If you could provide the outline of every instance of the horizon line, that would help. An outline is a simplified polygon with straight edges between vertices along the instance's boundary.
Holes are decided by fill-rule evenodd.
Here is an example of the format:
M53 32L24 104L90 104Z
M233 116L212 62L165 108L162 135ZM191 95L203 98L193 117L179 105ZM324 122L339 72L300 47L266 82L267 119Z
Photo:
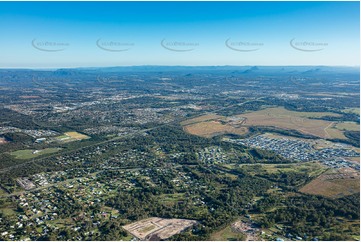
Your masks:
M360 65L324 65L320 64L318 65L121 65L99 66L87 66L65 67L0 67L0 70L10 70L8 69L15 70L25 70L23 69L30 70L49 70L70 69L81 69L102 68L114 68L121 67L119 68L144 67L256 67L310 67L341 67L360 68Z

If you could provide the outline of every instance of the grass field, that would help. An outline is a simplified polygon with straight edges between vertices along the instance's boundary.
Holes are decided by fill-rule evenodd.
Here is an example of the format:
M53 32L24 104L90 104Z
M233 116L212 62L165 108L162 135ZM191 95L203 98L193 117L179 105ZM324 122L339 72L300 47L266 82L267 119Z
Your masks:
M307 184L298 191L309 194L327 196L325 197L336 198L341 197L349 195L356 193L360 191L360 177L359 173L355 172L347 171L349 172L338 172L326 173L321 175Z
M191 119L183 121L182 123L181 121L181 125L186 125L202 122L206 121L215 120L224 119L225 117L219 115L213 114L208 114L210 115L205 115Z
M7 192L1 188L0 189L0 196L2 196L6 194L7 194Z
M221 230L215 232L211 234L210 241L240 241L244 240L245 236L244 234L237 232L232 231L232 229L230 225L227 226L227 227Z
M274 127L287 130L296 130L302 133L322 138L346 139L343 133L343 130L359 130L359 126L355 123L337 123L329 121L310 118L320 118L326 116L332 116L339 117L340 114L329 112L303 112L289 111L282 107L274 107L230 117L226 117L213 114L206 115L191 119L181 122L185 131L191 134L206 137L211 137L223 134L234 134L243 135L247 133L250 126L265 126Z
M311 135L323 138L337 138L344 137L342 131L335 129L330 131L325 129L331 128L329 127L333 125L333 122L323 120L309 119L312 118L317 118L325 116L339 116L339 114L332 113L328 112L298 112L286 110L287 109L280 107L275 108L269 108L249 113L239 115L235 116L247 119L242 125L249 126L270 126L279 128L284 129L296 130L302 133Z
M342 123L337 123L335 126L335 128L340 130L347 131L345 130L350 131L360 131L360 125L355 122L340 122Z
M360 125L355 122L336 122L338 123L333 123L326 128L325 130L328 135L332 138L342 139L346 139L348 138L344 135L343 131L360 131Z
M195 135L203 137L211 137L222 134L234 134L243 135L247 133L249 128L243 127L236 128L228 124L222 124L221 122L217 121L204 121L206 122L201 122L188 125L184 127L184 130L189 133Z
M251 113L270 114L277 117L286 117L293 116L291 117L310 118L320 118L325 116L329 116L340 117L341 115L336 113L328 112L303 112L291 111L286 109L282 107L271 107L273 108L269 108L253 112Z
M184 201L185 197L184 198L184 193L177 193L173 194L163 194L159 196L158 197L160 202L166 205L171 206L175 205L176 203L180 201Z
M360 108L350 108L348 109L344 109L343 111L348 113L352 113L360 115Z
M266 164L262 165L262 168L269 174L281 172L284 173L291 172L295 172L307 174L311 177L320 175L323 171L324 172L327 168L316 162L302 162L304 163L286 164Z
M323 138L327 138L342 139L347 139L347 138L344 134L342 130L336 128L336 123L331 123L329 126L324 129L327 135Z
M16 212L11 208L4 208L0 210L5 216L9 216L16 215Z
M91 138L89 136L76 132L65 132L63 135L59 136L56 137L56 140L60 142L70 142L80 140L87 139Z
M65 132L64 134L72 138L79 140L91 138L89 136L76 132Z
M320 164L321 163L315 162L305 162L301 163L279 164L265 164L259 165L261 164L251 165L250 164L244 165L240 165L241 167L251 174L255 175L256 174L267 174L284 173L293 172L303 174L307 174L307 176L312 177L316 177L323 173L323 172L327 170L328 169Z
M32 149L20 150L9 153L14 156L15 156L16 159L29 159L37 157L41 155L54 153L62 149L60 148L45 148L47 149L37 150L30 150Z

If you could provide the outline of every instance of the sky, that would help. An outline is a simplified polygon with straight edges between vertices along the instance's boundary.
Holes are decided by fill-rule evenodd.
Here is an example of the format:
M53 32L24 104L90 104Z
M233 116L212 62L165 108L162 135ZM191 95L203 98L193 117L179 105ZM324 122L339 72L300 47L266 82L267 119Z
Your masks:
M354 2L0 2L0 68L53 68L76 67L125 66L138 65L182 65L197 66L220 65L262 65L266 66L289 65L309 65L360 66L360 2Z

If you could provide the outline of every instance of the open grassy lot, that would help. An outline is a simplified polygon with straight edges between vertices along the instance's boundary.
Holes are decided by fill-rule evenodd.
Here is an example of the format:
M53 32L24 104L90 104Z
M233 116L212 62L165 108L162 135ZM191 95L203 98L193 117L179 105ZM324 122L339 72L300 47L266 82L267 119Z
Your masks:
M239 127L237 128L232 126L228 124L224 124L219 121L213 120L215 121L209 121L201 122L185 126L184 129L187 132L194 135L205 137L212 137L217 135L226 134L234 134L243 135L247 133L248 132L248 128L244 127Z
M89 136L76 132L65 132L63 135L55 137L55 138L57 141L65 143L66 142L71 142L79 140L87 139L91 138Z
M360 115L360 108L350 108L348 109L344 109L343 111L348 113L352 113Z
M322 138L346 139L343 133L344 130L359 130L359 125L355 123L350 123L342 122L338 123L324 120L312 119L310 118L320 118L326 116L332 116L339 117L340 114L329 112L303 112L289 111L282 107L274 107L247 113L230 117L226 117L212 114L202 116L184 121L180 124L184 126L185 131L191 134L206 137L211 137L223 134L234 134L243 135L247 133L250 126L265 126L274 127L287 130L295 130L305 134L316 136Z
M9 216L16 215L15 211L13 210L15 209L9 208L4 208L0 210L5 216Z
M335 125L335 129L336 128L340 130L355 131L360 131L360 125L355 122L340 122L342 123L338 123Z
M79 140L91 138L89 136L76 132L65 132L64 134L72 138Z
M159 201L164 204L167 205L172 206L179 202L184 201L185 198L183 193L176 193L174 194L163 194L159 196Z
M228 226L223 229L222 229L211 234L210 240L213 241L239 241L244 240L245 236L244 234L237 232L232 229L231 225L228 225Z
M325 116L329 116L340 117L341 115L336 113L328 112L303 112L291 111L286 109L282 107L271 107L273 108L269 108L253 112L250 113L268 114L266 115L271 114L272 116L281 117L289 117L289 116L305 118L320 118Z
M335 122L328 126L325 130L329 137L333 138L342 139L347 139L343 132L344 131L360 131L360 126L358 123L354 122Z
M60 148L45 148L47 149L37 150L30 150L32 149L20 150L9 153L12 155L17 159L29 159L37 157L41 155L54 153L62 149Z
M181 125L186 125L202 122L206 121L215 120L224 119L225 117L219 115L213 114L207 114L209 115L205 115L198 117L186 120L182 122L181 121Z
M294 173L304 174L310 177L315 177L321 174L327 170L327 168L319 163L317 162L305 162L301 163L279 164L257 164L253 165L249 164L244 164L240 165L240 167L254 175L257 174L264 174L264 175L268 174L287 173L291 172Z
M287 129L296 130L302 133L311 135L323 138L337 138L344 137L342 131L336 129L331 132L326 131L326 129L333 125L333 122L323 120L309 119L312 118L317 118L325 116L339 116L339 114L332 113L328 112L298 112L286 110L287 109L280 107L275 108L269 108L249 113L238 115L235 117L240 117L246 119L243 123L243 125L248 126L271 126L283 129Z
M327 138L342 139L347 139L347 138L344 134L340 129L336 128L336 123L331 123L329 126L324 129L326 136L323 138Z
M261 167L268 173L276 173L280 172L284 173L291 172L295 172L308 174L310 177L318 175L325 171L327 168L316 162L303 162L305 163L285 164L280 164L274 165L276 164L265 164Z
M336 198L341 197L359 192L360 190L360 177L359 173L352 171L343 171L337 170L339 171L333 171L332 173L328 172L321 175L307 184L298 191L309 194L327 196L325 197Z

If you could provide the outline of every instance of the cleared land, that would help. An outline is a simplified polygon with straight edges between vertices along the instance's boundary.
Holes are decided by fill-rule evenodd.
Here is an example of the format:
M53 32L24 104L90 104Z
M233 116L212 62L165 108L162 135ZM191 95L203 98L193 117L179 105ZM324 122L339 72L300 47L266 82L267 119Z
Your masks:
M36 187L34 183L29 180L29 179L25 177L23 178L18 178L17 180L18 184L26 190L28 190L32 189Z
M80 140L87 139L91 138L89 136L76 132L65 132L64 135L59 136L55 138L57 140L61 142L70 142Z
M304 162L302 163L280 164L263 164L261 165L257 164L253 165L249 164L245 165L244 164L240 165L240 166L252 175L259 174L265 175L274 174L285 173L283 174L290 173L307 174L307 176L312 177L317 177L321 174L327 170L327 168L319 163L317 162Z
M184 129L187 132L194 135L205 137L211 137L222 134L236 134L243 135L247 133L248 132L248 128L244 127L234 127L228 124L224 124L219 121L207 121L205 122L201 122L185 126Z
M72 138L79 140L91 138L89 136L76 132L65 132L64 134Z
M211 241L243 241L246 236L243 234L239 232L234 230L231 225L230 225L225 228L219 231L213 233L210 238Z
M223 229L222 229L211 234L210 240L213 241L259 241L260 239L259 234L260 236L261 232L260 229L255 226L252 222L248 221L237 220Z
M360 131L360 125L355 122L341 122L343 123L338 123L335 125L335 129L336 128L340 130L355 131Z
M339 114L328 112L303 112L289 111L282 107L276 107L274 108L268 108L261 110L230 117L226 117L213 114L210 114L191 119L181 122L185 131L191 134L206 137L211 137L223 134L234 134L243 135L248 132L248 127L255 126L265 126L274 127L287 130L296 130L302 133L322 138L348 139L343 134L343 130L359 130L359 125L355 123L337 123L329 121L310 118L320 118L326 116L332 116L339 117Z
M168 238L174 235L179 233L189 227L194 225L198 222L194 220L180 219L165 219L157 217L152 217L147 219L141 220L134 223L123 226L123 228L136 237L141 240L163 240Z
M339 116L339 114L332 113L328 112L300 112L290 111L285 109L281 107L275 108L269 108L249 113L238 115L235 117L240 117L246 119L243 123L244 126L271 126L283 129L287 129L296 130L302 133L311 135L323 138L338 138L342 137L345 138L341 130L335 129L330 132L328 129L333 125L333 122L323 120L309 119L312 118L317 118L325 116Z
M6 139L4 138L0 138L0 145L3 144L4 144L8 143Z
M159 196L159 201L160 201L164 204L168 206L173 206L177 203L179 202L183 202L186 198L184 193L176 193L174 194L163 194Z
M360 126L358 123L354 122L336 122L338 123L333 123L325 129L325 130L330 137L333 138L343 139L347 139L343 132L344 131L360 131Z
M298 191L309 194L327 196L325 197L336 198L341 197L359 192L360 190L360 175L356 172L348 170L340 170L333 173L326 173L321 175L307 184Z
M20 150L9 153L14 156L15 156L16 159L29 159L37 157L41 155L54 153L62 149L60 148L45 148L47 149L37 150L33 150L29 149L25 150Z
M224 119L225 117L219 115L213 114L208 114L210 115L205 115L191 119L183 121L182 123L181 121L181 125L186 125L202 122L206 121L215 120Z

